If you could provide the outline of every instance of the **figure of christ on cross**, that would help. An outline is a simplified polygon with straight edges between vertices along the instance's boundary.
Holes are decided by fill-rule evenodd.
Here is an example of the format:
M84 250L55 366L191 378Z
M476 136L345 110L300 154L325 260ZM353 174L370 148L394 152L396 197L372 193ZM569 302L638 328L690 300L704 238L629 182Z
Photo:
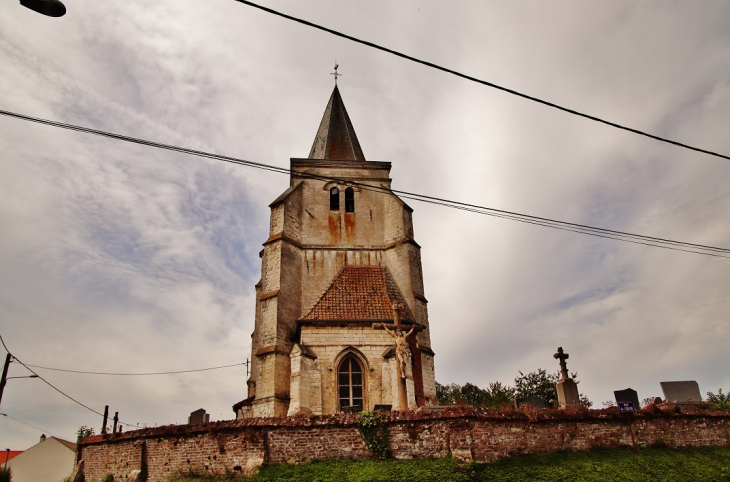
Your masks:
M407 337L413 333L416 327L415 323L411 328L406 335L399 327L399 323L394 332L390 330L384 322L381 326L395 339L396 347L396 357L401 369L401 377L406 379L406 370L407 364L410 360L410 354L407 341Z

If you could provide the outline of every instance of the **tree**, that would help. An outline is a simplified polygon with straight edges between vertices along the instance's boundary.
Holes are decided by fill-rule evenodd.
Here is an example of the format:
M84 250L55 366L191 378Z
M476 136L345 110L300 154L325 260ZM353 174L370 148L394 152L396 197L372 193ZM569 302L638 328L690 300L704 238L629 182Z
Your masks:
M486 401L485 405L490 408L505 408L514 404L515 394L515 389L511 387L503 386L500 381L489 383L489 387L486 391Z
M520 377L515 378L515 397L518 403L523 403L527 400L537 397L543 401L546 407L554 406L558 400L556 385L560 378L560 373L554 374L548 374L545 369L539 369L535 372L531 372L526 375L520 371ZM580 393L579 395L581 407L590 408L593 404L584 394ZM571 373L571 376L574 380L576 384L580 383L577 379L577 373Z
M553 374L548 374L545 369L539 369L535 372L531 372L526 375L519 370L520 376L515 379L515 397L518 403L523 403L528 400L536 397L542 400L547 408L551 406L557 401L557 393L556 384L558 380L558 376Z
M514 389L503 385L499 382L490 383L488 389L482 389L471 383L467 382L463 387L457 384L443 385L437 383L436 388L437 396L441 405L453 405L459 403L471 405L475 407L496 408L502 408L506 406L511 406L514 402Z
M461 388L460 392L461 396L459 400L463 403L476 407L484 406L487 398L486 392L478 387L468 382Z
M436 394L439 401L440 405L452 405L456 404L457 399L461 398L461 387L457 384L453 383L448 385L442 385L437 382L436 385Z
M726 410L730 410L730 393L724 394L722 393L722 389L720 388L717 394L708 391L707 394L708 398L707 401L716 409Z
M94 435L94 429L90 427L84 425L80 427L79 428L77 432L77 440L79 441L89 436Z

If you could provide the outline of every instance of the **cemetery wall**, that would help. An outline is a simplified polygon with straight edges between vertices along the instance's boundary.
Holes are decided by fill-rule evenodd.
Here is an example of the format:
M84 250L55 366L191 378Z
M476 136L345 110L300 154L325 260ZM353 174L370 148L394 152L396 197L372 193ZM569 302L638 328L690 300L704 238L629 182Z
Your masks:
M107 474L113 474L115 480L136 479L142 472L150 482L164 482L173 474L193 468L205 472L248 471L261 464L290 463L329 459L362 459L372 457L359 432L356 414L340 414L331 416L254 419L151 428L118 434L90 436L78 445L78 458L87 482L101 481ZM389 421L391 453L397 459L451 456L462 461L486 462L517 454L554 452L558 450L583 450L598 446L614 447L632 445L626 417L616 410L570 411L525 409L515 410L484 411L466 407L450 407L444 410L429 410L414 412L393 412ZM730 446L730 412L669 407L662 410L655 408L638 412L633 416L633 428L638 446L662 445L675 446Z

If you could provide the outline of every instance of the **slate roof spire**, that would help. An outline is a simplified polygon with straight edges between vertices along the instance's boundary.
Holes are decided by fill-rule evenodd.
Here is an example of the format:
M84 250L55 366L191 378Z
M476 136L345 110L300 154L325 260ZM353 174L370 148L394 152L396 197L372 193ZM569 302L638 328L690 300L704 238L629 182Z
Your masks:
M309 155L309 159L345 160L362 161L366 160L336 84L326 108Z

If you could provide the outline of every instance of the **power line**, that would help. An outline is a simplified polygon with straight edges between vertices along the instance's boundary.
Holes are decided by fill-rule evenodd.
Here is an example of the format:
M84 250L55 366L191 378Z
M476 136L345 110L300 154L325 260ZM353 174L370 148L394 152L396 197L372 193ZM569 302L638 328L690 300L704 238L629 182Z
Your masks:
M103 417L104 414L95 410L72 397L53 385L38 374L14 355L12 355L12 358L23 366L29 371L42 381L59 393L65 397L86 409L98 415ZM1 334L0 337L0 341L7 352L10 353ZM128 426L136 426L119 421L118 423Z
M35 368L63 372L79 374L116 376L141 376L164 375L181 374L186 373L201 372L246 365L246 362L233 364L199 369L161 372L133 373L98 372L63 369L28 364L27 366Z
M100 136L161 149L173 151L269 171L328 182L332 181L346 183L367 190L398 195L404 198L442 206L550 228L659 248L717 257L730 258L730 249L630 233L524 214L430 196L342 179L312 174L271 165L181 147L74 125L28 116L22 114L0 110L0 114L19 119L51 126Z
M60 436L48 430L40 428L29 423L19 419L9 414L0 411L0 415L7 417L20 423L32 428L41 432L50 434L51 435L56 437L61 438Z
M329 28L256 4L246 0L233 0L238 2L284 18L334 35L396 56L476 83L497 89L508 93L561 111L597 122L622 130L698 152L725 159L730 160L729 156L692 146L645 132L587 114L526 94L483 80L453 70L427 61L422 60L380 45L351 36Z

